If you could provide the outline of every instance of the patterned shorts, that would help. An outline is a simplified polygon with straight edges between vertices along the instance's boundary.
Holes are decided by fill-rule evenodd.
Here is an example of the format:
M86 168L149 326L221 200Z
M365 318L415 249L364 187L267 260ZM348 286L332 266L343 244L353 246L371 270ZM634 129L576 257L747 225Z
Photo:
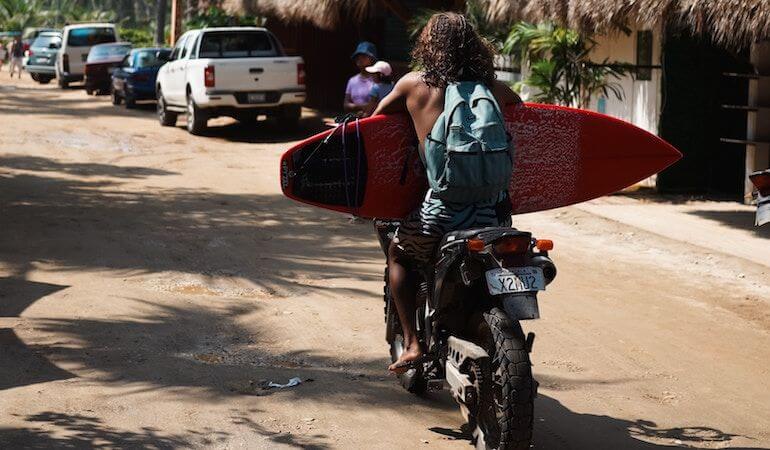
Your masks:
M459 204L447 202L440 199L429 189L421 206L411 213L399 226L394 237L394 241L404 254L420 266L426 265L433 257L438 244L445 234L451 231L483 227L511 226L511 206L507 191L503 191L493 198L486 201L469 204Z

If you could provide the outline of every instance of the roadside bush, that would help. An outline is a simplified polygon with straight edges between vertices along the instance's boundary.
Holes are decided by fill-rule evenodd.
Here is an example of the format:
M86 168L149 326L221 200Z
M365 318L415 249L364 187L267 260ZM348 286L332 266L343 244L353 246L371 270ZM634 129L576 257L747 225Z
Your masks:
M185 22L185 29L193 29L209 27L238 26L261 26L264 22L264 18L255 16L245 15L231 14L219 7L212 6L202 12L195 15L189 20Z
M147 28L120 28L119 33L121 40L131 42L134 47L149 47L154 46L154 35L151 29Z

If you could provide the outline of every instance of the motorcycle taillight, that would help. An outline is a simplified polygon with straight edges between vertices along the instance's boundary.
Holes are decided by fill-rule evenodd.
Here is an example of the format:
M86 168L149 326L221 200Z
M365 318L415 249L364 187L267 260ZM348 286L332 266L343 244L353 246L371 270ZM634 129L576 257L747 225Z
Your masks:
M531 242L531 237L524 235L526 236L509 236L501 238L493 244L493 249L495 253L499 255L514 254L519 254L527 252L530 248Z

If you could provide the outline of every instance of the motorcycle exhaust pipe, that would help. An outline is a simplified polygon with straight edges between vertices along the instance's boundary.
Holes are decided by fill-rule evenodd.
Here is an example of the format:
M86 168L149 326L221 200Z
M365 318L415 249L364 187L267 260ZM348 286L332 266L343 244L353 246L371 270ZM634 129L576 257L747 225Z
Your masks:
M540 255L532 256L532 263L542 269L547 284L549 284L555 279L557 272L556 266L551 259L545 256Z

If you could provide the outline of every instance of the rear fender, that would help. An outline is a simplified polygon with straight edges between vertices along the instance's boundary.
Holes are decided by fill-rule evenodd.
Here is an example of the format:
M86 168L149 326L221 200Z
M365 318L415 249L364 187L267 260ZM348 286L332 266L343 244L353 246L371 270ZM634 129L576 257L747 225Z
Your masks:
M528 320L539 319L539 309L537 296L535 292L528 292L526 293L508 294L501 296L500 302L507 316L513 320Z

